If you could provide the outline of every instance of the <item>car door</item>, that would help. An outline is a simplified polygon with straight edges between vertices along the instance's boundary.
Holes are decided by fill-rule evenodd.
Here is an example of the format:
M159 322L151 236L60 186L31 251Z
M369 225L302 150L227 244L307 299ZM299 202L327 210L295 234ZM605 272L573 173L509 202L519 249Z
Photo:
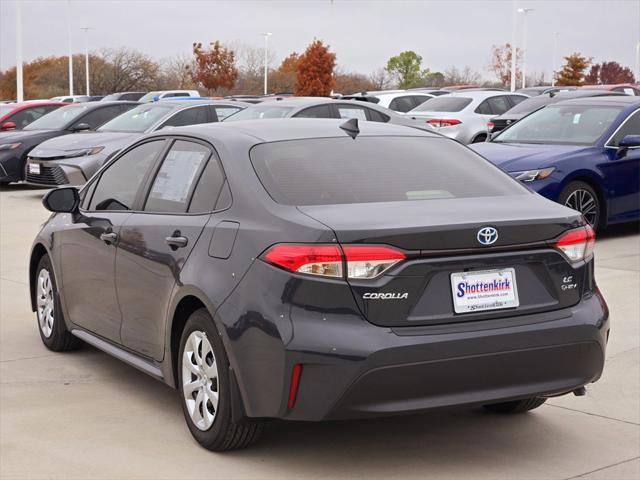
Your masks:
M121 226L130 215L136 198L147 175L164 145L164 140L156 140L137 145L126 152L107 168L87 188L79 213L70 227L61 232L61 276L66 310L71 322L100 336L119 343L121 318L116 291L114 274L116 250Z
M165 321L172 290L179 279L181 270L210 217L215 205L215 200L225 180L217 157L209 145L193 140L175 139L150 179L142 209L128 217L122 226L116 259L116 284L122 319L121 337L125 346L150 358L161 360L164 354ZM207 188L201 191L195 189L199 180L207 182Z
M614 134L607 144L606 151L606 161L599 166L603 175L608 199L608 217L612 220L637 218L640 214L640 148L632 148L621 154L618 150L618 144L626 135L640 135L640 110L635 110Z

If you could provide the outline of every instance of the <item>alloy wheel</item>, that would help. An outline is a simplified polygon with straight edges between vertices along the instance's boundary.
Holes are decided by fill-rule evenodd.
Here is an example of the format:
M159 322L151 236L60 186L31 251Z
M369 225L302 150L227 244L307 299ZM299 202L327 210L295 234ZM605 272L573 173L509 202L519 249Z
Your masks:
M565 206L581 212L585 219L590 225L594 226L597 221L598 214L597 201L594 197L591 192L583 189L576 189L568 196L565 202Z
M217 414L219 397L218 386L218 375L217 362L210 342L205 332L201 331L193 331L188 337L185 344L182 360L182 387L184 399L191 420L198 429L204 431L211 427Z
M55 305L53 287L49 270L43 269L39 272L37 284L37 316L40 328L45 338L49 338L52 334L54 322Z

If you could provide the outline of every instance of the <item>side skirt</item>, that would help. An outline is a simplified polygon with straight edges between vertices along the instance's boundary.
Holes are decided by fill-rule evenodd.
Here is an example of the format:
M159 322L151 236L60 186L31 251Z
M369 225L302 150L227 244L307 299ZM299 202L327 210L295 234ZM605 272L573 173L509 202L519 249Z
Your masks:
M111 343L86 331L79 329L72 329L71 333L85 342L124 362L153 377L164 382L164 376L162 370L154 363Z

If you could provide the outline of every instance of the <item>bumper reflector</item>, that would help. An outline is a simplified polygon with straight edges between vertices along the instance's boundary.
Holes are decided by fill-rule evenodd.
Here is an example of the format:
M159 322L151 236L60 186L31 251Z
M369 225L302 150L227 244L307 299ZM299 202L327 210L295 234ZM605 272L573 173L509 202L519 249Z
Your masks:
M288 400L288 409L292 409L295 405L302 372L302 364L297 364L293 367L291 379L289 395Z

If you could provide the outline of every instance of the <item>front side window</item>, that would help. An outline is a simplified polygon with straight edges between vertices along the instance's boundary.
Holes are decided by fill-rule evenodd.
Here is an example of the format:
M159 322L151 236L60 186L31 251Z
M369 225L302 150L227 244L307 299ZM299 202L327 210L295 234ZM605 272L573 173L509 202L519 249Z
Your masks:
M144 210L148 212L177 213L186 213L192 190L204 165L211 153L210 149L198 143L178 140L174 143L167 154L154 180L145 205ZM213 204L209 209L213 209Z
M169 127L175 127L193 125L205 123L209 122L208 118L207 105L185 109L177 113L167 120L162 126L162 128Z
M614 106L565 105L554 104L534 112L500 133L493 141L500 143L566 144L579 145L593 145L612 124L621 111L623 107Z
M224 121L237 121L259 119L286 118L293 109L293 107L271 106L257 106L247 108L231 116Z
M276 202L288 205L319 205L426 200L448 198L465 198L523 194L528 194L528 190L503 172L455 141L432 137L376 137L360 136L354 141L346 137L294 140L259 144L252 148L250 156L254 168L265 189Z
M154 140L134 147L116 160L103 172L98 180L88 210L131 210L138 192L147 173L166 142L162 140Z
M627 135L640 135L640 110L637 110L636 112L630 115L626 121L622 126L614 135L608 145L617 147L619 142Z
M17 129L22 129L28 125L41 117L46 114L60 107L59 106L55 106L45 106L23 109L12 116L6 121L10 121L16 124Z
M122 113L122 105L113 105L108 107L98 108L88 113L77 121L74 125L84 123L88 124L91 129L95 129Z

